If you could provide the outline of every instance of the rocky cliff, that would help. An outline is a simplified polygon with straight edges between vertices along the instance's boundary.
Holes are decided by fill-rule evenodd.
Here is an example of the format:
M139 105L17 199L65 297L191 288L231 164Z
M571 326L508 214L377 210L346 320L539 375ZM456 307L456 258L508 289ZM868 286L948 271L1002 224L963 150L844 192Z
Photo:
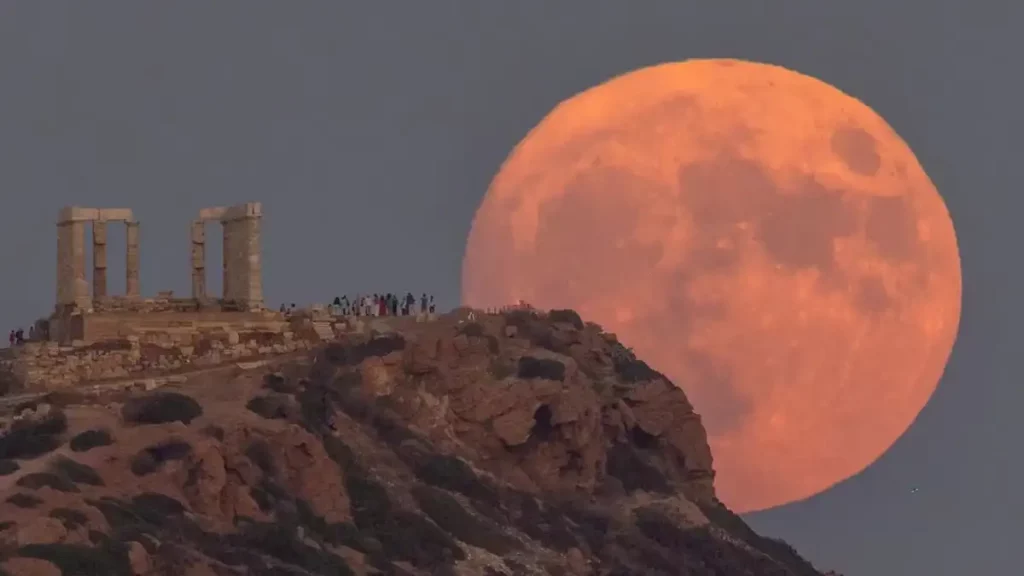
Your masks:
M701 422L683 392L596 325L583 323L574 312L481 314L460 310L401 332L380 331L348 336L310 353L307 359L272 362L262 374L208 375L149 393L120 392L89 398L62 393L21 408L0 439L0 570L7 574L126 575L316 574L471 575L705 575L816 576L820 574L783 542L760 537L714 498L712 458Z

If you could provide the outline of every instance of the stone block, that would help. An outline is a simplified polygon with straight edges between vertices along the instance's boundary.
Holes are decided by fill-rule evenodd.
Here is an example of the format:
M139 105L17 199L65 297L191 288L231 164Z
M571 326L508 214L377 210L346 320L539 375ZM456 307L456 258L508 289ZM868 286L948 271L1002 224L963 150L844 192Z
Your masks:
M94 208L89 208L74 206L65 206L59 211L57 221L58 225L67 223L93 221L97 219L98 214L98 210Z
M204 244L206 239L205 222L203 220L195 220L191 226L191 241L196 244Z
M76 305L82 308L88 307L90 299L86 268L86 255L85 226L84 221L76 221L72 220L57 225L57 305Z
M133 212L130 208L106 208L102 209L97 209L97 212L95 220L105 222L110 221L131 222L135 220Z
M262 206L260 202L249 202L228 207L221 213L220 220L224 222L243 219L256 219L262 217Z
M225 207L208 207L200 210L198 217L199 221L221 220L228 209Z
M140 243L139 227L137 222L128 222L126 229L126 296L130 298L140 298L139 272L139 241Z

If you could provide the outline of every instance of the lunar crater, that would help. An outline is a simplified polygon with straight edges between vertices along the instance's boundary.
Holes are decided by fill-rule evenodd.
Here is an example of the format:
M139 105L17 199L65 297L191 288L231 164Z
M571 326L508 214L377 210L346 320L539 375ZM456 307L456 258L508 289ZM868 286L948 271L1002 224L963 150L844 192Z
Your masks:
M877 173L881 166L881 157L877 150L877 146L875 138L865 130L858 127L844 126L834 132L830 140L831 149L844 163L851 171L862 176L871 176Z

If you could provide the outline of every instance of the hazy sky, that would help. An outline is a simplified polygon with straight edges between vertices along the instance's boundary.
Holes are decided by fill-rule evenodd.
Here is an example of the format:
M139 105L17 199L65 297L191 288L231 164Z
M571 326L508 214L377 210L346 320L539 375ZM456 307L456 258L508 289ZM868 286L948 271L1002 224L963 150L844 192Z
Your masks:
M501 161L521 137L557 102L614 75L658 62L696 57L736 57L776 63L820 78L872 105L907 140L944 196L957 228L963 262L964 302L960 336L945 378L919 420L884 458L857 477L814 499L751 517L756 529L788 540L817 564L856 576L954 576L1013 573L1024 508L1020 363L1023 280L1019 264L1021 238L1019 178L1023 90L1018 61L1024 50L1024 3L1007 1L905 0L729 2L596 0L284 2L2 1L0 7L0 256L6 276L0 314L3 325L26 323L49 312L55 296L55 214L62 204L134 208L142 223L142 288L189 292L187 224L200 207L261 200L265 210L265 291L271 303L312 301L361 290L434 291L445 308L457 303L462 249L475 208ZM112 227L110 290L123 291L123 229Z

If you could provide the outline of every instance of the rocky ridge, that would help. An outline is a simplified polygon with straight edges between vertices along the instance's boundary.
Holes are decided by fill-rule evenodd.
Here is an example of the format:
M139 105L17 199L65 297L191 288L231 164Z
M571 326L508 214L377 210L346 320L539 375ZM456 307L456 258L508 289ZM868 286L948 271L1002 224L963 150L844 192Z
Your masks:
M269 363L265 371L201 377L151 392L115 392L94 399L59 393L19 409L28 415L10 423L0 440L0 574L131 575L311 574L468 575L712 575L817 576L821 574L785 543L759 536L714 498L712 458L701 421L680 389L636 357L614 337L570 311L483 314L463 309L405 330L346 335L300 359Z

